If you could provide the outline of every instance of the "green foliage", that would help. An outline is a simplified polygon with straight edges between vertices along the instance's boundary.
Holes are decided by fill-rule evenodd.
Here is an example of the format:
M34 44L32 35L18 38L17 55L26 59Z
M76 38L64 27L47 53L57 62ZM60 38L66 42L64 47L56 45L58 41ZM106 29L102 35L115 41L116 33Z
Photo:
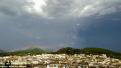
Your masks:
M8 52L4 51L5 50L0 50L0 56L8 56Z
M39 48L32 48L30 49L22 50L11 52L10 51L9 55L17 55L21 56L30 55L35 55L39 54L46 53L45 51Z
M105 54L109 57L121 59L121 53L115 52L107 49L99 48L84 48L80 50L82 51L81 52L85 54L92 54L96 55Z
M6 52L4 50L0 50L0 53Z
M81 53L90 54L107 54L113 52L111 51L106 49L100 48L84 48L80 50L83 52Z
M121 59L121 53L115 52L107 49L99 48L87 48L77 49L69 47L65 48L62 48L57 51L58 52L52 52L55 54L67 54L71 55L76 54L89 54L98 55L105 54L109 57L114 58Z
M9 52L4 52L2 53L1 51L0 56L1 57L10 55L7 53Z
M62 48L60 49L55 53L60 54L67 54L71 55L76 54L80 54L81 53L80 49L70 48L72 47L68 47L66 48Z
M70 55L79 54L91 54L96 55L105 54L109 57L114 58L121 59L121 53L115 52L107 49L99 48L85 48L79 49L68 47L64 48L62 48L54 52L48 52L43 50L39 48L32 48L24 50L22 50L11 52L6 52L1 50L0 55L1 56L5 56L16 55L20 56L31 55L36 55L44 53L55 54L66 54Z

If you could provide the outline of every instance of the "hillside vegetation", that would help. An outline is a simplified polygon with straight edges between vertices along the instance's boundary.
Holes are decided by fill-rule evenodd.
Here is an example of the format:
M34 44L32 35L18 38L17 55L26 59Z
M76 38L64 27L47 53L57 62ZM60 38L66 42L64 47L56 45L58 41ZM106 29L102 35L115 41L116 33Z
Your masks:
M87 54L95 54L100 55L101 54L105 54L109 57L121 59L121 53L110 50L101 48L84 48L80 50L82 51L80 52Z
M0 56L8 56L13 55L14 56L15 55L20 56L31 55L35 55L40 54L47 53L47 52L39 48L29 48L31 49L19 50L12 52L4 52L0 53Z
M106 49L100 48L85 48L79 49L68 47L64 48L62 48L54 52L48 52L39 48L33 48L22 50L20 50L12 52L6 52L1 50L0 55L1 56L17 55L19 56L32 55L36 55L45 53L54 54L66 54L70 55L79 54L91 54L95 55L106 54L108 57L121 59L121 53Z

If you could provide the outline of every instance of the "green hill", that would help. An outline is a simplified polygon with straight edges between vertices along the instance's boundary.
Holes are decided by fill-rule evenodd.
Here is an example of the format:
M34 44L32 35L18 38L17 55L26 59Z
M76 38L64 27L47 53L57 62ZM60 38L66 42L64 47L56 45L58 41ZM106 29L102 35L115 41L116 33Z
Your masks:
M6 52L5 51L0 49L0 53Z
M8 53L5 51L0 49L0 56L8 56Z
M68 47L66 48L62 48L56 51L55 53L60 54L67 54L71 55L76 54L80 54L81 53L80 49L70 48L72 47Z
M48 53L47 52L39 48L30 48L28 49L15 51L14 52L10 52L9 55L18 55L22 56L27 55L35 55L44 53Z
M110 50L101 48L85 48L81 49L81 52L85 54L92 54L96 55L94 54L100 55L101 54L105 54L110 57L115 58L121 59L121 53Z
M121 53L110 50L101 48L85 48L79 49L68 47L66 48L62 48L58 50L55 52L53 53L60 54L66 54L70 55L77 54L90 54L97 55L106 54L108 57L121 59Z
M52 51L48 52L46 49L46 51L39 48L31 48L23 50L20 50L12 52L6 52L2 50L0 50L0 56L4 56L15 55L21 56L30 55L36 55L44 53L55 54L66 54L70 55L79 54L91 54L96 55L105 54L109 57L114 58L121 59L121 53L106 49L100 48L85 48L79 49L68 47L64 48L62 48L54 52L50 52Z

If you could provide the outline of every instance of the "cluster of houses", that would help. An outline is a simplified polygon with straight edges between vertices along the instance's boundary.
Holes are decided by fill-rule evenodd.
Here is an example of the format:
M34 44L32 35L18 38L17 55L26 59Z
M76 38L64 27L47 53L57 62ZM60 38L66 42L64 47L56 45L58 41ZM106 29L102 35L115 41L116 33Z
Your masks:
M77 54L73 55L59 54L41 54L43 55L28 56L30 55L26 56L12 56L0 57L0 68L121 68L121 60L108 57L104 54L100 55L93 55Z

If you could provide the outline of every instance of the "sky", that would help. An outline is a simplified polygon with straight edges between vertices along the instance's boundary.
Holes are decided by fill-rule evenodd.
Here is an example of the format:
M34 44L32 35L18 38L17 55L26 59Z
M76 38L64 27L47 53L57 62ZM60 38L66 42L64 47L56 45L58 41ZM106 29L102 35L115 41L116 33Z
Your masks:
M55 49L65 47L83 48L86 47L96 47L109 49L119 51L121 51L121 4L121 0L0 0L0 49L13 50L26 48L31 47L35 47L46 48Z

